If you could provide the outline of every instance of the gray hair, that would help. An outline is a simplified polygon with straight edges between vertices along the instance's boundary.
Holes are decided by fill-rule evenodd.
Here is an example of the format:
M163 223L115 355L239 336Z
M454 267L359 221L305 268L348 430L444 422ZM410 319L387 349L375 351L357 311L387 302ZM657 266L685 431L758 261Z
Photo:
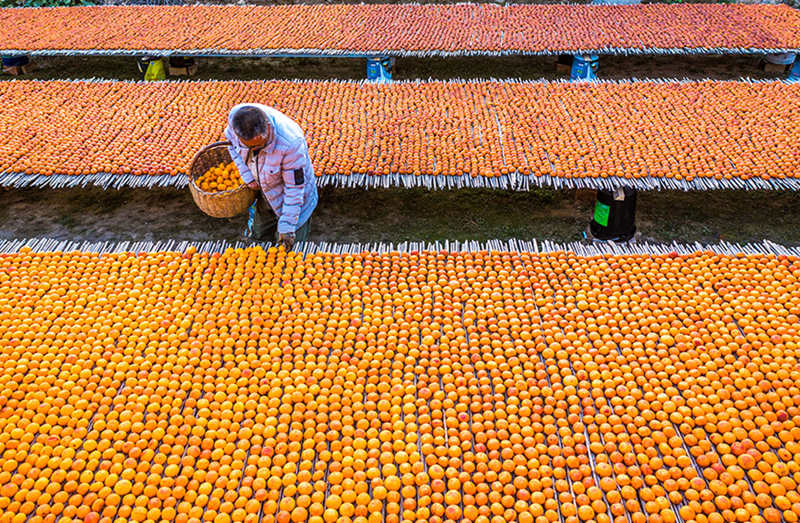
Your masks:
M249 141L258 136L262 135L267 136L270 134L271 128L269 121L261 110L255 106L250 105L241 107L232 115L231 122L232 129L241 140Z

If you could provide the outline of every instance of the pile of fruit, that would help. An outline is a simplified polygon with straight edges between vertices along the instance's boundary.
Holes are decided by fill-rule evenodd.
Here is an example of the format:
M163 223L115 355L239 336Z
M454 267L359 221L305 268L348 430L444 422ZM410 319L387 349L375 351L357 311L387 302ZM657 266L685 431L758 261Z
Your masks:
M173 82L151 83L56 81L0 81L0 98L5 106L0 116L0 172L39 174L185 175L195 151L220 138L231 107L246 100L261 100L295 119L305 131L316 174L323 177L361 174L490 178L509 174L570 180L612 177L669 181L702 178L720 180L779 179L800 177L800 158L793 143L800 134L800 83L731 81L566 83L562 82L400 82L387 85L332 81L206 82Z
M480 4L435 5L403 4L344 5L242 6L231 5L70 7L48 10L34 9L7 9L0 11L0 25L6 29L0 36L0 49L23 50L65 50L101 53L137 50L177 50L244 54L294 51L325 54L384 52L419 54L530 54L602 49L606 52L710 52L730 50L752 52L763 50L800 48L800 13L785 5L552 5L518 5L504 6ZM260 27L269 27L270 31L254 31Z
M236 189L240 187L243 183L235 164L232 161L226 164L224 162L212 167L198 178L195 182L200 189L205 192L222 192Z
M798 521L800 507L800 260L791 257L713 254L582 257L567 253L486 252L403 252L305 255L255 248L211 254L189 251L109 254L81 252L35 253L26 248L0 259L0 511L8 521L97 521L101 520L378 522L421 521L629 523L692 521L700 523Z

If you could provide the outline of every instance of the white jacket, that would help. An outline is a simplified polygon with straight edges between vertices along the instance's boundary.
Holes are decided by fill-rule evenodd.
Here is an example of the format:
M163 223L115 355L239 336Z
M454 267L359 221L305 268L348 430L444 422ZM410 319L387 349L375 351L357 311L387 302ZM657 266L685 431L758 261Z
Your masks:
M282 113L273 108L260 104L241 104L232 108L224 135L231 143L229 151L243 181L247 184L257 179L265 197L278 217L278 233L293 233L309 219L316 206L318 199L315 176L304 134L298 124ZM250 150L242 144L232 128L232 115L244 105L255 106L263 111L274 130L273 140L256 155L250 154Z

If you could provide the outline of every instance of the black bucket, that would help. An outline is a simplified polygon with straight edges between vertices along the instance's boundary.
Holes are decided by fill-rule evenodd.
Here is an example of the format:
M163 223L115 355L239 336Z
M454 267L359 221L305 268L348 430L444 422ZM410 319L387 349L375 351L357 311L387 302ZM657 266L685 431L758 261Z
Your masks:
M593 238L600 240L607 240L621 242L630 240L636 232L635 221L636 200L637 190L626 187L614 191L598 190L596 202L592 221L590 223L590 232Z

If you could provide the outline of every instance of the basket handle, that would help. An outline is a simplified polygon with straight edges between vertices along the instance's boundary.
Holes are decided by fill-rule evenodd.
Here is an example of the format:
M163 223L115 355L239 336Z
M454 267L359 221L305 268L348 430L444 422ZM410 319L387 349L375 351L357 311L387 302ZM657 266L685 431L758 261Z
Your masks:
M196 162L200 155L201 155L206 151L212 148L220 146L230 146L232 142L228 141L219 141L207 145L200 149L194 156L190 164L190 172L191 170L191 166L194 166Z

